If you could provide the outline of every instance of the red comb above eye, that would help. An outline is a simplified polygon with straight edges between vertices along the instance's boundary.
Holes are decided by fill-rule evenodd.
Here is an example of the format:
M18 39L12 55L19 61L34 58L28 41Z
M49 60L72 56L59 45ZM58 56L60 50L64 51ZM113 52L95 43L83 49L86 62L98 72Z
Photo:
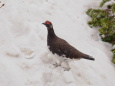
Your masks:
M45 24L52 24L48 21L46 21Z

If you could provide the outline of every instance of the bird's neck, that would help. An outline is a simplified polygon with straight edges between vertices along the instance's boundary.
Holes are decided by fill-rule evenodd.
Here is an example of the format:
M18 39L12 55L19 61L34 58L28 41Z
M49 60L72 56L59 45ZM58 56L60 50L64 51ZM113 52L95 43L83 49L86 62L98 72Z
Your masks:
M56 36L56 35L54 31L53 26L52 28L48 28L48 39L51 38L57 37Z

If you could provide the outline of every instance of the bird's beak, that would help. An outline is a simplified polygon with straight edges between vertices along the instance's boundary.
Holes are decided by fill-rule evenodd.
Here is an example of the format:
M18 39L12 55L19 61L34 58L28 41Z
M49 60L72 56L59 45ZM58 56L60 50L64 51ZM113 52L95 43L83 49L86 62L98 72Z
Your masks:
M45 23L41 23L44 25L45 25Z

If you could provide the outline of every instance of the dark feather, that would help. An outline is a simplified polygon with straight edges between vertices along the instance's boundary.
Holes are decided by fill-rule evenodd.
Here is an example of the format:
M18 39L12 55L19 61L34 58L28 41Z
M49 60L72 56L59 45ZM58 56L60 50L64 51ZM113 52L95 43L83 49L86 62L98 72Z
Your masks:
M54 55L55 53L58 54L60 56L64 56L71 59L81 59L82 58L90 60L96 60L90 56L83 53L79 51L75 48L72 46L67 42L63 39L62 39L57 36L56 35L54 31L52 23L51 22L47 24L45 23L44 22L44 26L45 24L48 30L47 43L48 47L49 45L49 49ZM48 20L47 22L49 22Z

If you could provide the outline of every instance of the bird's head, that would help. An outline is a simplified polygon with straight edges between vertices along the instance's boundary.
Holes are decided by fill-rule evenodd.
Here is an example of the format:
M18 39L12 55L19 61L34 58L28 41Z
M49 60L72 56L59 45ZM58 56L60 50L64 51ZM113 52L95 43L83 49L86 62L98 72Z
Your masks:
M41 23L43 24L48 28L52 28L53 27L51 22L49 21L44 22L46 23Z

